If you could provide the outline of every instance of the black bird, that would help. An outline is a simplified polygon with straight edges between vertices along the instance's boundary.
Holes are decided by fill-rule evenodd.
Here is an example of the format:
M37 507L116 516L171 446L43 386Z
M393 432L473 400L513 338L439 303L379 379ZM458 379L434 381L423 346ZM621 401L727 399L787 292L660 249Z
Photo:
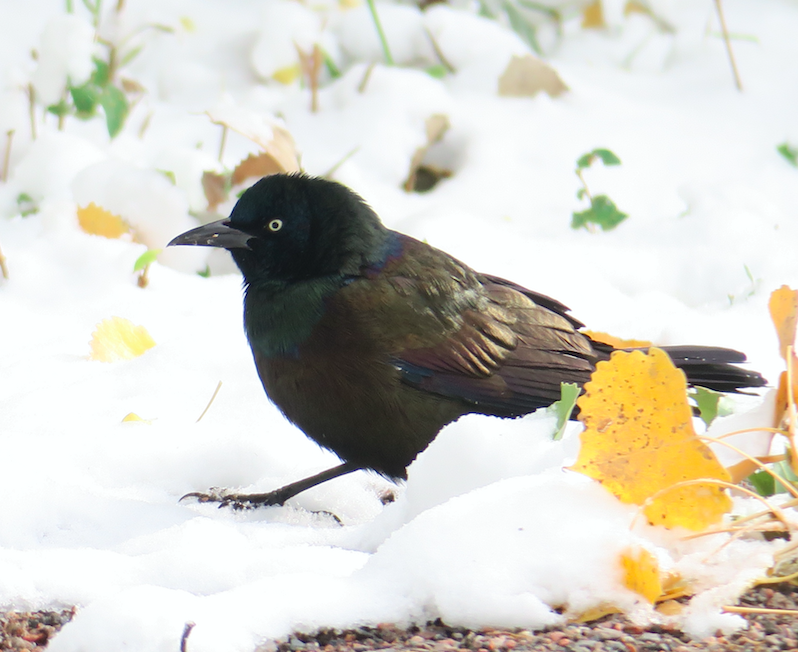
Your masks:
M341 184L300 174L263 177L243 194L229 217L191 230L173 239L168 245L218 246L229 250L244 277L244 325L257 370L267 395L307 436L338 455L343 464L266 494L188 494L202 500L237 506L278 505L307 488L358 469L371 469L394 480L406 479L406 468L446 425L468 412L515 418L559 400L561 382L585 384L598 361L608 359L613 349L578 331L583 326L562 303L503 279L479 273L439 249L387 228L361 197ZM742 353L718 347L666 347L666 351L691 383L724 392L767 383L759 374L732 365L746 360Z

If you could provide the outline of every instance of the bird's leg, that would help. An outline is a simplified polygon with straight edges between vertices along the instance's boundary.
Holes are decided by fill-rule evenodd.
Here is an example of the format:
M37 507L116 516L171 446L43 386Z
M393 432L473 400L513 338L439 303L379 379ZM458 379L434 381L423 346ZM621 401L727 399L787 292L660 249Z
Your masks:
M345 462L345 463L309 477L284 486L268 493L254 494L243 494L229 493L225 490L212 489L209 493L192 492L181 497L181 501L188 498L196 498L200 503L211 502L218 502L220 507L230 506L234 509L244 509L265 506L283 505L287 500L308 489L331 479L359 470L363 467L353 462Z

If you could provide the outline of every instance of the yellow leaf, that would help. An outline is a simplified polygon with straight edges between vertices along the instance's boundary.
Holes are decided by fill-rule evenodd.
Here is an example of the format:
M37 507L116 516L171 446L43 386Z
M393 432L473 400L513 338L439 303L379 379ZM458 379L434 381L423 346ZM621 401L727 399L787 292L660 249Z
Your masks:
M617 349L646 348L652 346L652 342L643 340L629 339L622 339L606 333L602 332L587 330L580 331L595 341L607 344Z
M279 69L272 73L272 77L279 82L286 85L290 84L298 78L301 72L300 64L298 63Z
M621 613L622 611L619 607L609 604L603 604L576 615L572 618L573 622L580 623L586 623L591 622L612 614Z
M652 604L662 595L663 589L660 577L659 566L655 557L647 550L643 548L634 549L630 548L621 553L621 565L624 573L623 584Z
M104 320L98 324L90 342L91 352L89 358L96 361L109 362L132 359L141 355L156 344L143 326L137 326L127 319L116 317L112 317Z
M692 427L690 406L687 402L685 377L663 350L652 347L647 355L640 351L613 353L610 361L600 362L577 403L585 429L581 436L582 445L576 464L571 468L599 481L623 502L641 505L660 491L668 489L646 506L644 513L652 524L700 530L718 521L731 508L731 501L719 487L710 483L671 488L682 481L711 478L729 482L729 476L706 445L698 439Z
M778 335L781 356L786 362L787 358L787 348L794 345L796 334L796 325L798 321L798 292L785 285L772 293L769 300L769 310Z
M684 609L684 605L676 600L667 600L657 605L656 610L659 613L665 616L676 616L682 613Z
M602 4L601 0L595 0L583 10L581 27L584 28L602 28L606 26L603 14Z
M130 225L122 218L98 206L92 202L87 207L78 207L77 212L80 227L87 233L113 239L118 238L130 232Z
M153 423L149 420L144 419L135 413L130 412L122 420L123 423L128 422L140 422L145 424L149 424Z

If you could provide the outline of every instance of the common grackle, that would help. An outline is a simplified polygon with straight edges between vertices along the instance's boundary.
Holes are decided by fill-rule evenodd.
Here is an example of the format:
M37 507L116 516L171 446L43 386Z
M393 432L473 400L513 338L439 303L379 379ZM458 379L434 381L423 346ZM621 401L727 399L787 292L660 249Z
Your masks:
M578 331L583 325L559 302L498 277L478 273L445 252L383 226L375 212L355 193L339 183L298 174L265 176L243 194L228 218L201 226L174 238L168 245L218 246L229 250L244 277L244 325L257 370L267 395L308 437L337 454L343 463L329 470L265 494L189 494L202 500L237 506L278 505L307 488L359 469L372 469L392 479L406 479L406 468L447 424L470 412L516 418L558 400L561 382L585 384L598 361L608 358L613 349ZM722 392L761 386L767 382L757 373L733 366L746 359L742 353L722 348L690 346L665 349L691 382Z

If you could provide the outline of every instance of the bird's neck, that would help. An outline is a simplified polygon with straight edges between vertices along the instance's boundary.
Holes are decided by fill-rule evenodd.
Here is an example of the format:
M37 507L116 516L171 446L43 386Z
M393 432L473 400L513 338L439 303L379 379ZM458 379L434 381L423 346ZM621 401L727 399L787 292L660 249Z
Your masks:
M244 319L246 332L250 345L255 352L267 357L297 355L299 346L310 336L313 329L324 314L326 299L336 292L347 281L341 276L335 275L289 283L273 282L247 285L244 302Z

